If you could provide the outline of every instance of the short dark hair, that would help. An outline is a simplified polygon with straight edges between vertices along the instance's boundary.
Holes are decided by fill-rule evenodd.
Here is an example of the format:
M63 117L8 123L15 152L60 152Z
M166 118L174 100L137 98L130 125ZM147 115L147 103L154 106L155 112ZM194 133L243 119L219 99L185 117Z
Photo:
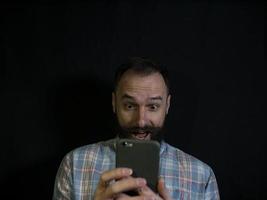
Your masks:
M126 62L118 67L115 73L114 87L114 91L116 91L118 84L122 76L126 71L131 70L136 73L143 75L149 75L155 73L160 73L162 76L166 85L167 89L167 93L171 92L170 91L170 85L168 75L168 70L162 66L158 63L147 58L141 57L130 57Z

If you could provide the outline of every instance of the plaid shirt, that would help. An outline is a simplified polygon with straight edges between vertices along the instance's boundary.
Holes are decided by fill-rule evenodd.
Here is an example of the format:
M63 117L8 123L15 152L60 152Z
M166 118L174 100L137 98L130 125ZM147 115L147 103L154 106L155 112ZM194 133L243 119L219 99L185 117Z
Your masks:
M53 197L53 200L92 200L101 174L105 171L115 168L115 139L89 145L78 148L67 154L60 165L56 178ZM186 200L219 200L219 194L215 177L211 168L199 160L162 141L160 149L160 176L163 177L166 187L169 191L173 199Z

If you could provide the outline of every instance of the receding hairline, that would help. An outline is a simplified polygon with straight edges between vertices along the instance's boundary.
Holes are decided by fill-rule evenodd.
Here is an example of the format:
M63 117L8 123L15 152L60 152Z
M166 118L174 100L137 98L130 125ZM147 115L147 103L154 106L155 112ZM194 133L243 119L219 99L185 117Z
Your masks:
M159 73L163 79L165 84L167 88L167 92L169 95L170 91L170 84L168 74L168 69L157 62L153 61L148 58L140 57L131 57L126 60L128 61L124 63L118 67L115 73L114 80L114 84L113 91L115 92L121 79L124 75L130 71L140 76L148 76L155 73Z
M148 77L154 75L158 75L161 79L165 87L167 94L168 96L168 87L166 83L162 74L158 71L154 71L150 73L145 73L142 71L138 71L138 72L133 69L129 69L125 71L121 76L117 83L117 86L114 91L115 93L121 86L120 87L121 83L121 82L126 80L127 82L127 76L136 76L144 78L142 77Z
M159 78L160 76L166 88L167 92L168 95L169 89L165 79L164 78L164 77L160 71L156 71L156 70L148 72L147 71L143 71L139 70L141 71L131 68L130 68L128 69L124 72L121 75L117 81L116 86L114 89L114 93L118 89L120 84L123 79L125 79L125 77L130 75L143 77L148 77L154 75L159 75Z

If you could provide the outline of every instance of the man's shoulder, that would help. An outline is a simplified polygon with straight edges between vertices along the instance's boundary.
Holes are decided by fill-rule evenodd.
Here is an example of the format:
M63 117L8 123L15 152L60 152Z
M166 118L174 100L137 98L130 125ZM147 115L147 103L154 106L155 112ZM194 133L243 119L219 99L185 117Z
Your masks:
M97 156L99 157L100 156L113 150L114 144L114 139L110 139L112 140L102 141L82 146L76 148L68 153L67 154L66 156L76 160L83 159L86 157L88 159L92 159Z
M165 145L164 158L165 158L167 162L171 160L174 166L175 165L182 167L182 169L188 169L196 171L197 171L200 173L209 175L212 170L209 165L205 163L197 158L183 151L178 148L171 145L167 143L163 144Z
M173 196L179 195L175 193L176 189L179 191L185 191L184 197L192 197L192 199L203 199L205 194L205 198L212 199L219 199L218 189L215 176L212 169L205 163L193 156L169 144L165 143L165 147L161 155L161 172L163 177L166 182L166 185L168 189L173 192Z

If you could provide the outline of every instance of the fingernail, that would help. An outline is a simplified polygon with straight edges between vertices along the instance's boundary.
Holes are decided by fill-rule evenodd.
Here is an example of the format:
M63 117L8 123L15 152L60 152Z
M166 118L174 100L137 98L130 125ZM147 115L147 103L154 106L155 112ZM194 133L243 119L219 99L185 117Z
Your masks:
M127 169L127 172L130 176L133 172L132 169Z
M123 169L122 172L124 175L131 175L132 173L132 169Z
M146 180L142 178L137 178L136 182L138 186L142 186L146 185Z

